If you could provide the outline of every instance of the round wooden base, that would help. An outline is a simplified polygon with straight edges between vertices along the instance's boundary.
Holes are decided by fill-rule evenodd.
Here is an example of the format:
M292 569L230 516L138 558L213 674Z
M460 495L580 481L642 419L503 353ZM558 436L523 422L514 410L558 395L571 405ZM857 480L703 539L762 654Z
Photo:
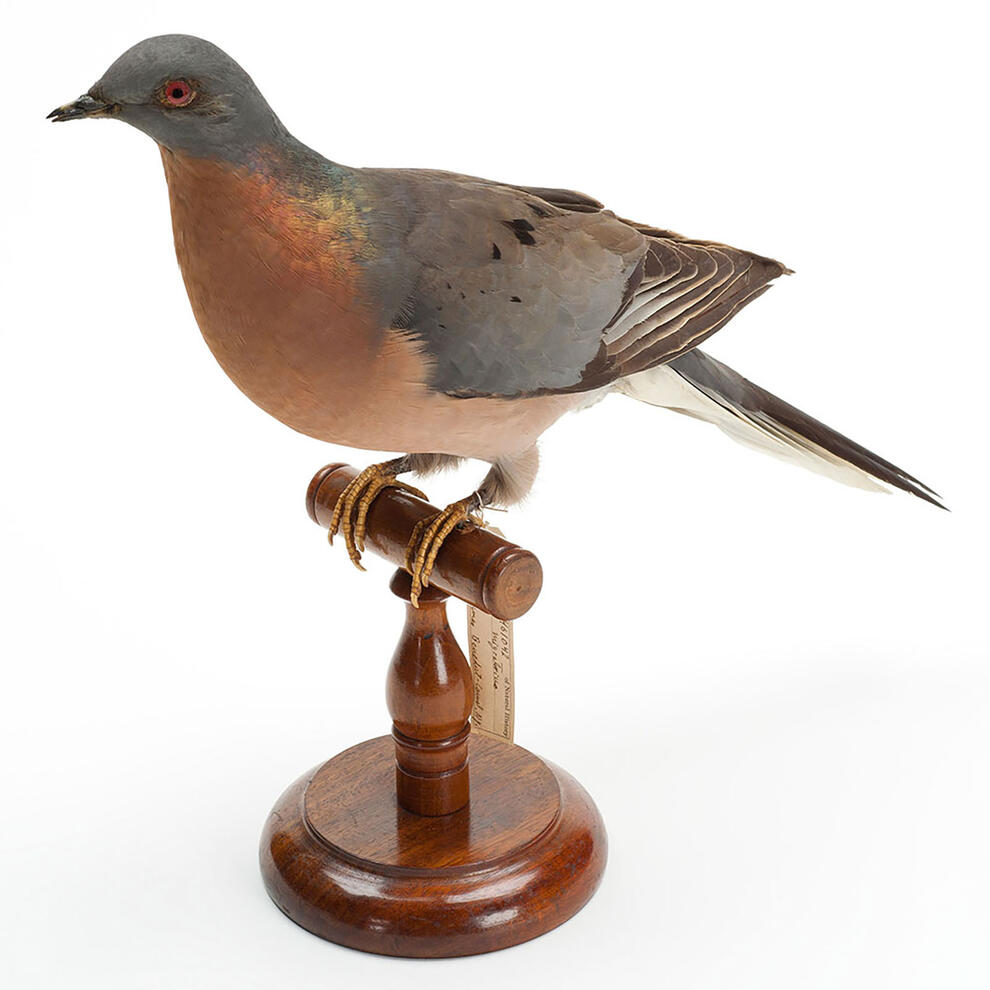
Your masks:
M606 836L600 813L575 779L520 747L486 737L470 737L470 804L460 811L437 818L411 815L396 804L393 739L385 736L353 746L294 783L279 799L263 832L260 856L265 885L274 902L291 920L318 936L362 951L406 957L444 957L468 955L504 948L536 937L567 921L589 900L600 882L606 859Z

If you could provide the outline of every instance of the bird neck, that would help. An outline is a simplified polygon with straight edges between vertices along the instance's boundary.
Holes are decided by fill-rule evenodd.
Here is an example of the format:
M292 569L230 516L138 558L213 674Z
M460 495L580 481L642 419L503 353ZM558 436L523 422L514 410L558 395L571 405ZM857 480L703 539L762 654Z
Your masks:
M367 251L366 216L355 195L352 171L321 158L298 144L258 148L249 163L239 164L160 149L169 191L177 256L187 283L200 266L236 268L247 281L255 276L267 282L274 276L293 279L331 295L348 296L360 272L362 255Z
M197 156L160 147L173 212L190 200L197 201L196 211L205 223L225 219L230 223L241 224L252 217L278 221L271 232L277 233L288 223L294 242L309 228L336 241L357 236L363 226L355 195L354 171L322 157L293 138L278 143L259 145L240 161Z

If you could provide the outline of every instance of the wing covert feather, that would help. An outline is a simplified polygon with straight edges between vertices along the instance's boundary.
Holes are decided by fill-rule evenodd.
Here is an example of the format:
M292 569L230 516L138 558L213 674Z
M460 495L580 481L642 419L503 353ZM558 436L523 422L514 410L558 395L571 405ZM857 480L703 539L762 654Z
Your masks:
M416 337L432 365L431 387L455 396L514 396L592 390L685 353L711 335L786 268L775 261L723 245L686 239L674 233L622 220L586 195L566 190L510 186L448 173L417 171L378 171L392 196L393 210L387 221L404 235L391 256L390 275L401 262L406 278L397 280L405 294L392 317L392 327Z

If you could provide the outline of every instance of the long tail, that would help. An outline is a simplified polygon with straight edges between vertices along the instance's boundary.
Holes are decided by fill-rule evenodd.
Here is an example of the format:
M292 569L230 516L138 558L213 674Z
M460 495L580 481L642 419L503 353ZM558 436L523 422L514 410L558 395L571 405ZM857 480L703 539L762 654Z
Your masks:
M735 440L855 487L883 491L882 482L910 493L941 508L945 508L934 491L899 468L744 378L728 367L695 349L667 364L658 366L617 382L616 388L627 395L650 404L665 407L717 425Z

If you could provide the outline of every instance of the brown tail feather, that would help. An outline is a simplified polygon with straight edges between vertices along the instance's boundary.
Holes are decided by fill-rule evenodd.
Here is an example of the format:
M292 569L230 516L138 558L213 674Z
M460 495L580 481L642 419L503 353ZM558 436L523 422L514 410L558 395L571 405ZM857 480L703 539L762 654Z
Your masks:
M890 462L744 378L731 369L698 350L694 350L675 359L668 366L694 386L722 405L738 411L746 417L782 430L810 442L883 482L944 509L940 496L929 487Z

